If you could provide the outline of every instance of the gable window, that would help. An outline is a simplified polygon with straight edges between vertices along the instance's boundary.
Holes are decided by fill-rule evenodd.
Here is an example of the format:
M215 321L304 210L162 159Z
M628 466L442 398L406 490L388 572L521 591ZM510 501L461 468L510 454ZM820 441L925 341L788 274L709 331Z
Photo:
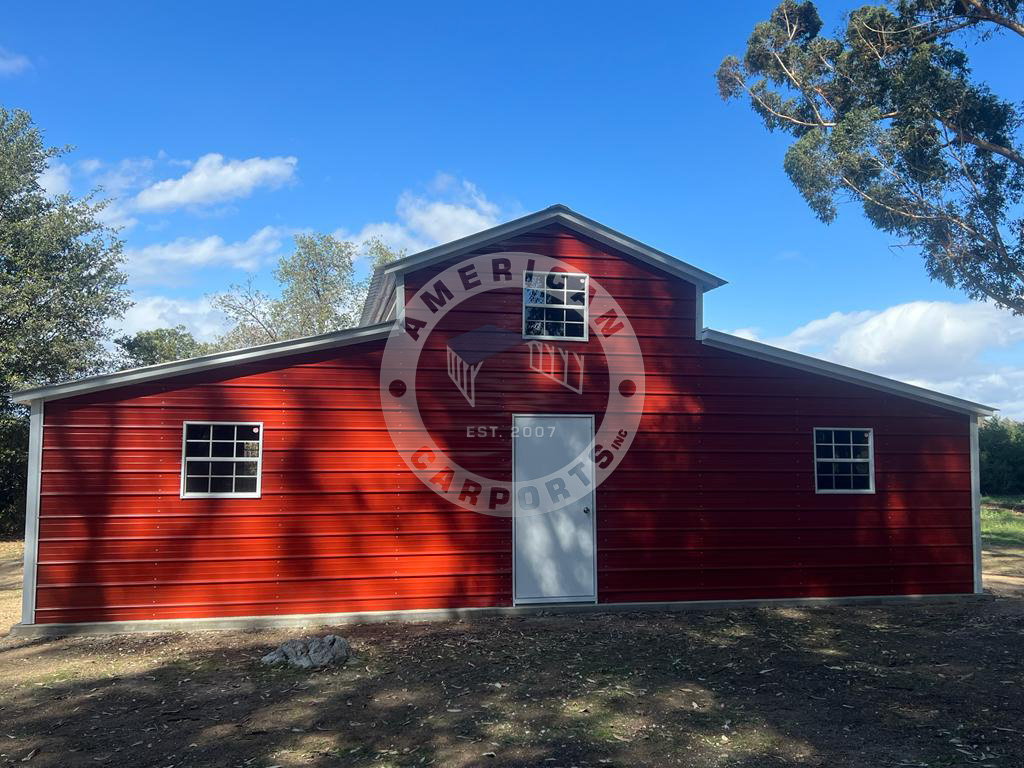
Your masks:
M588 275L558 272L524 272L523 295L523 338L587 341L588 337Z
M821 493L874 493L873 438L873 430L866 428L814 428L814 436L816 492Z
M181 498L226 497L259 498L261 489L262 437L262 423L184 422L183 427Z

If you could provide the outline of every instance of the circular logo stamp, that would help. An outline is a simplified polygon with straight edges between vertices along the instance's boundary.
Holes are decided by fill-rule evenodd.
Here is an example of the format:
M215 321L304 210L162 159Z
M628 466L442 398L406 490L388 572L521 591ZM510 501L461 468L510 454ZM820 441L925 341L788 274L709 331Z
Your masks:
M640 347L628 317L610 293L596 279L555 258L521 251L478 255L428 278L408 301L385 345L380 377L381 404L389 434L405 465L425 486L452 503L469 510L496 516L533 515L560 509L589 496L616 468L634 440L643 412L646 379ZM590 441L557 432L558 416L592 416L596 427ZM513 443L531 454L534 476L539 462L543 476L517 477L512 458ZM547 397L558 403L554 408L536 407ZM607 380L607 391L588 391L587 383L603 386ZM466 455L480 458L472 468L463 465ZM423 416L427 401L432 416L429 429ZM481 441L481 450L464 450L475 439ZM553 456L550 466L537 457Z

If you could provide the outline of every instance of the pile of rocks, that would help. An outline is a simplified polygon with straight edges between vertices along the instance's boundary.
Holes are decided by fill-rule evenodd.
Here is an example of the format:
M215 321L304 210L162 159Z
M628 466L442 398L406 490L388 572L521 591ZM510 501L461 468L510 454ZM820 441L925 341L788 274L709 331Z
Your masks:
M334 664L344 664L350 656L350 648L348 642L342 637L332 634L321 637L313 637L290 640L261 658L262 664L271 665L286 663L291 666L302 669L319 668Z

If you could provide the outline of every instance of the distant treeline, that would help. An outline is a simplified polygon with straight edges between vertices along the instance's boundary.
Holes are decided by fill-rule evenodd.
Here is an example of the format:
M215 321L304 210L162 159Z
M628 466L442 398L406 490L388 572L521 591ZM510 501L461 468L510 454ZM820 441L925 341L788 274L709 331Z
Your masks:
M1024 494L1024 423L997 417L981 424L979 428L981 490L984 495Z

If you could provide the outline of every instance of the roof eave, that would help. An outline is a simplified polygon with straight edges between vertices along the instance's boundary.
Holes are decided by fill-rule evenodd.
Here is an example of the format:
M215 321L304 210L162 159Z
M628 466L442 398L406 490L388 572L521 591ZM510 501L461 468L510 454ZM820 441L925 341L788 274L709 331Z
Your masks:
M98 391L154 381L242 364L367 342L386 338L394 324L390 322L369 326L362 326L335 332L224 352L178 361L164 363L14 392L11 396L15 402L26 404L38 400L46 401L88 394Z
M913 399L946 409L977 416L988 417L994 415L998 409L892 379L747 339L705 327L702 334L701 342L709 346L799 369L896 395Z
M664 271L695 283L705 292L726 284L725 280L684 262L559 204L451 242L436 246L392 262L384 267L385 273L403 273L464 254L490 243L498 241L546 224L557 223L635 257Z

